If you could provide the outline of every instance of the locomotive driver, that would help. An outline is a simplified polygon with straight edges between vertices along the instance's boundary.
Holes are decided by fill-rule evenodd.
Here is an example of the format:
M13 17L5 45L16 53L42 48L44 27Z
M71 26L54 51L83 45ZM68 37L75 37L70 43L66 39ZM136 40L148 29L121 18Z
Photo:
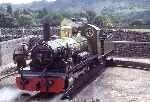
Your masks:
M18 44L18 45L15 49L13 55L13 59L15 64L17 64L17 68L19 72L20 70L20 68L25 67L26 67L26 60L28 56L28 44L26 43L21 43L23 44Z

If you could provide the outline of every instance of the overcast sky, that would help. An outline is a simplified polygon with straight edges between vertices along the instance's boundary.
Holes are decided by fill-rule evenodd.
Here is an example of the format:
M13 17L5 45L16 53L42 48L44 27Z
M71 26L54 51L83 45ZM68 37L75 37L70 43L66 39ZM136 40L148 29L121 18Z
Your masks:
M28 3L35 1L42 1L40 0L0 0L0 3L11 3L15 4ZM46 0L49 1L57 1L55 0Z

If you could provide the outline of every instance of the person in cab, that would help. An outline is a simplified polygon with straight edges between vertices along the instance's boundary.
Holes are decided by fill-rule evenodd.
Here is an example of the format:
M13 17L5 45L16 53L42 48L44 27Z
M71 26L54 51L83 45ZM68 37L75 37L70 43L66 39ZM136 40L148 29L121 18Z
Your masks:
M17 69L20 70L20 68L25 67L26 67L26 60L28 56L28 44L26 43L20 43L22 44L18 44L14 50L13 55L13 59L15 64L17 64Z

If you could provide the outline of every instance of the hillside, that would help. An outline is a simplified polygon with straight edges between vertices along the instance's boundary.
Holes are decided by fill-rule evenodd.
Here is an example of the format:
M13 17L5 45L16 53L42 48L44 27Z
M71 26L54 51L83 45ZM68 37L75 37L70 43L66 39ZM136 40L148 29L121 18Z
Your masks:
M50 10L57 11L70 11L74 12L83 10L90 9L94 10L98 13L102 12L100 11L106 8L112 9L116 12L127 12L138 11L149 10L150 8L150 1L148 0L57 0L54 2L49 2L45 0L42 1L36 2L35 2L28 4L18 5L14 5L15 8L21 8L19 7L25 8L29 8L34 10L41 9L43 7L45 7Z
M12 5L14 9L18 9L23 8L34 10L39 10L45 8L50 12L63 12L74 13L83 12L87 10L91 10L96 12L98 16L99 15L115 15L119 16L121 21L126 22L128 22L139 19L145 22L150 22L150 18L149 20L150 14L150 0L57 0L53 2L49 2L45 0L41 0L43 1L38 1L27 4L13 5Z
M106 8L109 12L109 10L114 13L119 12L129 13L133 11L141 11L150 10L150 1L148 0L57 0L53 2L49 2L45 0L41 0L43 1L35 1L31 3L27 4L19 4L13 5L14 10L15 9L22 8L29 8L33 10L38 10L44 8L44 7L51 11L67 11L76 12L86 10L88 9L96 11L99 15L100 14L102 10L106 10ZM1 4L0 6L4 5L5 4Z

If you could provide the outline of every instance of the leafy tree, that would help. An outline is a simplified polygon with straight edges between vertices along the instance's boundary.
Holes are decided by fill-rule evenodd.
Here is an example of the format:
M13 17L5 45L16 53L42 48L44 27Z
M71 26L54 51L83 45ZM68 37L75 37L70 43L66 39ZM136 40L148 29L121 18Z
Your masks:
M3 6L0 6L0 12L4 12L5 10Z
M86 11L86 15L88 22L89 23L93 24L95 20L96 16L96 13L93 11Z
M17 24L20 26L28 26L26 25L30 26L35 24L34 23L32 17L33 16L27 15L22 15L18 16L16 20L17 20Z
M129 27L138 28L142 28L144 26L144 22L141 20L137 20L133 21L130 25L129 23Z
M21 16L21 11L18 9L13 12L15 18L17 18L20 14Z
M95 19L96 17L96 13L93 11L88 10L88 11L85 12L75 13L72 15L76 18L82 18L82 17L87 19L88 23L93 24L94 24Z
M11 5L7 5L7 13L12 14L13 10L12 11L12 6Z
M86 12L83 12L79 13L80 17L87 17L87 16Z
M48 14L48 10L47 12L46 8L42 8L44 9L38 11L37 18L41 19Z
M104 22L105 26L110 27L114 26L113 25L111 18L109 16L105 16Z
M48 12L46 8L43 8L42 11L46 16L48 13Z
M104 17L100 16L98 16L96 17L94 22L96 26L100 27L104 26Z
M81 12L79 13L75 13L71 15L76 18L87 17L87 16L86 12Z
M9 14L7 13L0 12L0 27L12 27L16 26L16 19Z
M31 14L29 9L23 9L22 14L26 15L30 15Z
M112 26L118 25L116 24L120 21L117 21L115 17L113 19L112 16L97 16L95 19L94 23L96 23L94 24L100 27L105 26L110 27L114 27Z
M63 20L63 16L59 14L50 14L45 16L41 19L41 23L48 23L52 26L59 26L60 25L62 20Z
M72 14L67 12L63 12L61 13L60 13L63 18L71 18L72 16Z

